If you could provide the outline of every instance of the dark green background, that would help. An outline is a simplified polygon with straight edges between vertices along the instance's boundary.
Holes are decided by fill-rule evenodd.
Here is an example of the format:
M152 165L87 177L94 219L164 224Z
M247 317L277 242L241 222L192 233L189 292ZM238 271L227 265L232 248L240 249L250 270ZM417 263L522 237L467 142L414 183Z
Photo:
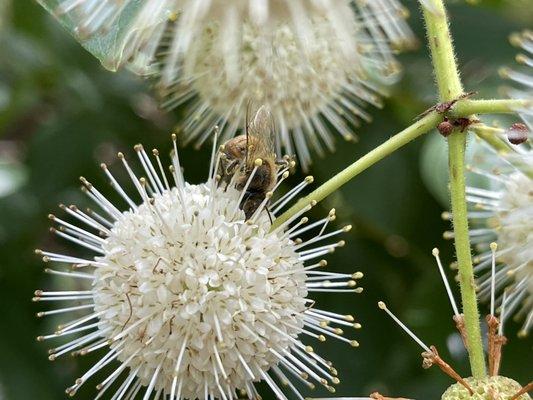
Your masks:
M130 151L134 144L141 141L149 147L168 148L170 131L180 116L180 110L166 114L159 111L149 94L149 85L126 72L115 74L106 71L31 0L16 0L0 21L0 171L12 177L4 183L18 182L11 192L0 195L0 400L51 400L65 397L64 390L99 356L75 359L68 356L51 363L47 359L47 343L36 343L35 336L51 331L50 321L34 318L35 312L49 305L31 303L34 289L51 286L51 279L42 272L43 264L33 253L33 248L63 249L64 243L51 237L46 216L50 211L57 212L58 202L86 204L78 189L78 177L82 175L105 187L98 165L102 161L110 162L117 150ZM428 343L437 345L443 357L463 375L469 375L465 353L448 352L447 344L455 340L450 308L430 251L435 246L440 247L446 264L452 260L451 244L440 237L448 225L439 218L444 208L426 188L421 177L420 167L425 141L431 139L437 145L444 140L434 132L428 137L411 144L353 180L314 211L315 216L325 213L327 207L337 207L340 223L354 223L355 229L345 237L349 243L329 258L331 268L340 271L363 270L365 293L358 295L323 296L317 300L328 309L354 314L364 327L359 331L346 333L361 342L361 348L354 349L333 341L314 345L315 349L336 363L342 381L336 396L365 395L375 390L392 395L435 400L451 382L437 369L421 369L420 349L376 307L377 300L383 300ZM487 96L494 94L500 84L496 71L501 65L512 62L515 51L508 43L507 34L531 25L533 1L494 1L473 7L457 2L450 4L454 35L466 88ZM335 156L316 160L311 171L318 184L413 121L415 116L436 101L419 12L414 1L407 3L412 12L410 23L421 41L419 50L400 57L406 69L404 78L394 89L384 110L371 110L375 120L358 131L361 140L356 145L341 143ZM506 328L511 340L504 350L503 373L524 383L530 379L531 339L515 339L517 325L512 323ZM201 182L207 173L208 150L198 151L186 147L181 153L189 182ZM443 167L431 159L425 172L426 180L435 182ZM81 400L92 398L97 379L86 384L76 397ZM328 396L322 389L306 395Z

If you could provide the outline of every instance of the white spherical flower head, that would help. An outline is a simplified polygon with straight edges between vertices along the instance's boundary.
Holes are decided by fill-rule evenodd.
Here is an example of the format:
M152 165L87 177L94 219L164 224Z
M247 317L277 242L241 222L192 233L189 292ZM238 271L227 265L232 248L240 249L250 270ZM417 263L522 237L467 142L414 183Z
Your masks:
M378 52L389 53L387 42L396 47L412 46L415 40L404 20L409 12L396 0L328 0L316 1L286 0L212 0L208 1L172 0L150 0L140 3L134 0L42 0L41 4L52 13L107 65L115 69L131 62L146 71L155 60L159 45L168 44L172 51L166 54L165 60L170 72L178 67L183 56L195 46L194 40L213 22L223 24L225 42L218 43L228 53L237 52L241 24L248 23L261 29L266 36L271 29L281 24L289 25L298 37L300 47L304 53L313 40L312 19L316 17L326 18L336 30L336 40L343 42L344 54L349 55L353 53L355 40L349 28L353 8L360 19L360 26L369 32ZM116 39L110 44L100 41L101 53L94 49L92 41L108 37Z
M325 148L333 152L336 133L348 140L355 139L352 131L362 123L371 121L371 116L364 110L367 104L381 107L382 86L394 81L398 74L399 68L388 42L386 31L380 28L380 21L386 26L393 26L383 21L394 15L401 21L399 9L388 2L345 2L330 2L323 8L309 4L307 12L276 18L266 25L259 25L247 19L242 20L239 39L231 42L225 21L215 20L205 26L183 60L181 74L168 73L169 68L163 67L159 87L166 108L186 103L191 116L181 125L188 141L200 145L207 139L206 128L214 123L222 125L224 137L229 138L245 126L244 111L251 101L270 106L278 131L278 153L296 154L305 170L311 162L311 151L323 156ZM403 43L413 40L407 27L400 36Z
M310 149L321 154L324 147L333 150L334 132L350 140L352 130L371 117L364 111L365 104L380 105L379 96L385 83L393 82L399 68L394 55L395 49L413 46L416 41L405 21L408 12L395 0L327 0L323 1L279 0L234 0L190 1L170 0L158 1L108 0L98 3L92 0L61 0L59 8L56 1L48 0L50 9L69 27L75 26L90 38L82 41L109 69L115 70L125 64L139 74L156 77L165 108L172 108L186 103L191 117L181 126L188 139L200 146L209 136L207 127L217 124L221 127L225 138L229 138L246 125L243 116L249 102L269 104L279 131L279 154L282 146L287 154L297 154L304 168L311 162Z
M335 35L335 29L327 19L317 17L309 27L315 36L303 55L299 47L297 33L288 25L275 26L266 39L259 28L249 24L243 24L239 64L243 66L236 81L219 68L227 61L227 56L218 44L223 38L224 31L217 23L204 32L187 58L183 74L188 83L184 86L174 86L170 88L166 105L180 103L191 94L191 88L201 101L193 102L190 116L183 124L188 141L194 141L199 144L206 140L206 127L214 121L225 127L224 137L232 137L238 128L244 126L244 110L250 101L269 105L279 132L278 137L279 153L283 147L289 154L297 154L304 168L311 162L310 148L323 155L323 145L334 151L334 139L332 129L348 140L354 138L349 125L359 125L361 119L369 122L371 118L356 100L380 106L381 102L374 87L363 83L369 78L364 69L371 65L377 73L378 67L365 54L345 56L341 42L332 39ZM384 64L380 67L394 69L393 64ZM351 26L354 33L357 27Z
M114 361L119 363L97 386L100 396L113 389L112 399L131 399L144 392L144 399L218 398L227 400L237 398L241 389L251 398L259 397L253 383L264 380L279 398L283 396L279 382L289 382L288 388L302 397L289 378L293 377L310 387L318 383L333 391L339 380L331 363L317 354L301 340L304 335L322 341L331 336L357 347L357 342L344 337L341 326L359 328L352 316L319 309L308 296L314 292L362 292L355 281L363 275L320 271L326 264L322 256L343 245L344 241L328 243L326 239L349 230L349 226L328 233L326 228L335 218L335 212L311 224L303 215L313 204L272 230L272 220L312 179L307 179L285 195L271 202L272 192L267 192L249 215L241 209L250 193L248 189L261 163L257 162L244 181L238 172L228 181L218 175L226 153L214 150L207 183L191 185L184 181L175 143L171 170L175 185L171 188L158 151L154 150L155 163L139 144L136 149L145 177L138 178L122 153L119 157L141 200L134 201L106 165L101 165L112 186L127 206L123 212L83 177L84 190L100 209L83 211L74 206L61 208L75 220L85 225L85 229L54 215L49 216L58 225L52 232L97 254L93 257L77 257L38 250L45 261L72 265L72 270L48 268L47 272L91 284L84 290L36 291L35 301L73 301L73 306L40 312L39 316L68 314L72 317L57 328L56 332L37 338L42 341L66 336L70 341L50 350L50 360L69 353L81 355L108 348L101 359L66 390L71 396L95 374ZM277 167L277 186L289 176L290 160Z
M182 204L176 189L154 196L152 205L143 204L134 211L128 212L115 224L103 246L105 256L97 260L107 266L95 269L94 294L95 312L102 312L99 328L109 339L128 331L122 338L118 360L139 371L142 384L147 385L158 370L159 376L155 389L171 388L176 369L182 386L182 396L186 398L200 397L205 385L214 392L222 385L229 385L232 390L246 387L247 375L243 365L265 372L278 362L271 349L284 352L292 346L291 338L299 335L303 328L303 313L306 309L306 277L293 242L282 233L269 233L270 221L264 213L254 226L244 223L244 214L235 204L241 192L214 188L204 185L185 185ZM177 365L183 345L188 351ZM214 195L218 201L209 204ZM153 209L158 209L160 215L154 214ZM264 340L257 340L258 333Z

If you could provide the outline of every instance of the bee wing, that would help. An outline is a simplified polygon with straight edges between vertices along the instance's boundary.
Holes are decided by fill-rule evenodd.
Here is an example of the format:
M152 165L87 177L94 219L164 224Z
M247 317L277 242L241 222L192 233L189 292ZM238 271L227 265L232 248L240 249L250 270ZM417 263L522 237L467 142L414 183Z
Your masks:
M252 119L247 126L247 133L249 136L253 145L251 150L250 159L252 160L266 156L273 157L275 152L275 126L273 117L268 106L262 105L255 113ZM254 155L260 156L255 158Z

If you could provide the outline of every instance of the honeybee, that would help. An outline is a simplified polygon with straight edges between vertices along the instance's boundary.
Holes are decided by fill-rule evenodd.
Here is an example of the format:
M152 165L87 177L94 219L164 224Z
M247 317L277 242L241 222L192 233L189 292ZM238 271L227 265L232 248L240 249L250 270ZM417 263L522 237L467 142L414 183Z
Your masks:
M272 190L277 182L277 175L280 167L290 165L287 158L281 161L277 161L274 146L274 128L272 116L267 106L263 105L256 112L250 122L248 109L246 119L245 134L236 137L226 142L222 147L222 154L218 173L221 178L221 182L228 184L234 179L236 189L241 190L246 189L240 208L244 211L246 219L250 218L265 199L268 192ZM256 167L256 171L250 181L250 176Z

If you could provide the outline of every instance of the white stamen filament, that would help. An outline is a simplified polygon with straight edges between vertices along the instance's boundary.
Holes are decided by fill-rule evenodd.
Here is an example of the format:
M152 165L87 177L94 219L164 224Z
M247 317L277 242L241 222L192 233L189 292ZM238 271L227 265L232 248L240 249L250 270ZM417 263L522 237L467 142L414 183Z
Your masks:
M495 277L496 273L495 269L496 267L496 257L497 243L493 242L490 245L492 255L491 272L491 290L490 307L490 311L491 315L495 315Z
M439 254L439 250L435 247L432 252L432 253L436 260L441 277L446 289L447 294L451 305L455 316L459 316L460 314L451 289L449 285L449 283L447 279L441 262Z
M409 336L427 352L431 352L431 351L427 345L423 342L404 324L391 312L383 302L379 302L378 304L379 308L385 311Z

